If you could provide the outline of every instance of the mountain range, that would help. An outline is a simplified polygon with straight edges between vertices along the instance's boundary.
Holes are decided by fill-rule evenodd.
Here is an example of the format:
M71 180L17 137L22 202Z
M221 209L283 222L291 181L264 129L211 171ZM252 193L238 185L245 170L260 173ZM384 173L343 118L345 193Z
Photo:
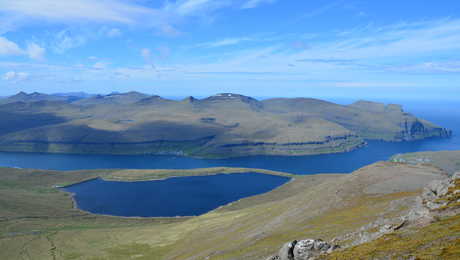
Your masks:
M170 154L209 158L217 158L252 155L302 155L341 152L349 151L365 145L365 139L392 141L410 141L434 137L450 137L451 131L405 112L400 105L361 101L348 105L341 105L313 98L276 98L260 100L238 94L224 93L201 99L190 97L180 100L173 100L137 92L115 93L104 95L91 95L83 93L56 94L28 93L23 92L0 100L0 151L47 152L60 153L151 154Z

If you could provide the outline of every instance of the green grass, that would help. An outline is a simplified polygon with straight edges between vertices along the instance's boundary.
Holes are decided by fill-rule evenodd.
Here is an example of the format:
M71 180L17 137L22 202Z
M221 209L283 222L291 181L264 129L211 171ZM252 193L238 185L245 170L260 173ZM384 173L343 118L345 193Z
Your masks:
M414 259L425 260L439 259L446 260L450 259L454 260L458 259L460 252L460 215L444 218L423 228L415 228L386 235L374 241L343 250L337 251L323 259L339 260L344 259L407 259L414 256Z
M257 169L235 168L219 168L184 170L98 170L65 172L0 168L0 259L50 259L54 255L59 259L190 259L203 259L209 256L209 259L262 259L277 252L284 243L295 239L314 238L330 239L350 232L380 217L395 217L408 208L404 199L413 198L419 191L403 191L385 194L365 194L364 187L371 186L399 173L418 176L435 175L439 171L430 167L412 166L383 162L362 169L351 175L328 174L312 175L295 175ZM270 192L240 200L200 216L185 218L122 218L89 214L73 208L70 194L57 190L54 186L75 183L98 177L111 180L132 181L160 179L175 176L206 175L220 173L241 173L249 171L293 177L290 182Z

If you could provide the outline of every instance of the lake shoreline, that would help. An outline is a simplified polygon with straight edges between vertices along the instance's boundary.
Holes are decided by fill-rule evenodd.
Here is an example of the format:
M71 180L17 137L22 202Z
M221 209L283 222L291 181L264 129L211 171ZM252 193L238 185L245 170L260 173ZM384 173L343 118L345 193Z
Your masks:
M269 193L282 187L287 184L294 182L297 179L287 174L251 171L249 172L217 172L213 173L205 172L201 175L197 175L179 176L168 176L161 179L147 180L139 180L135 181L131 180L127 181L123 181L110 179L105 179L101 176L83 180L80 182L61 187L54 186L60 191L71 195L72 204L72 208L86 214L132 219L163 219L167 220L176 219L186 219L200 216L209 212L219 209L236 202L245 199ZM139 183L142 185L150 185L154 184L161 185L166 185L166 183L160 183L171 179L174 182L187 180L184 178L203 177L207 177L214 176L218 178L222 178L219 176L230 176L228 175L236 176L247 175L252 176L252 178L259 176L258 178L264 175L271 176L280 177L286 180L281 181L281 178L277 181L279 184L268 190L264 191L259 188L253 191L254 194L242 197L238 196L235 200L229 199L229 201L219 205L211 206L210 210L201 212L202 213L167 216L136 216L117 214L108 214L94 211L87 209L83 206L79 206L78 197L78 192L72 191L71 188L78 188L77 185L85 184L94 181L102 181L102 183L110 184L119 183ZM258 182L250 182L245 186L251 187ZM104 188L102 189L96 188L95 191L99 192L107 190ZM201 206L198 208L192 211L202 211ZM111 202L119 200L110 197ZM86 203L92 203L92 200L86 199ZM128 187L124 188L129 191ZM223 185L230 185L227 183ZM240 190L242 188L238 185Z

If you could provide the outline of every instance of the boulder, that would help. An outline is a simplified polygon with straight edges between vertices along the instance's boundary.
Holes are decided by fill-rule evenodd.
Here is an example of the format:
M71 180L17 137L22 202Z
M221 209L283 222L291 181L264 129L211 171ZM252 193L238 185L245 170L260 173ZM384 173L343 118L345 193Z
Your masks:
M278 254L279 259L282 260L294 260L294 255L293 251L295 246L297 243L297 242L295 239L294 241L284 244L282 248L280 250Z
M277 255L270 258L267 260L312 260L323 254L329 253L338 248L338 245L332 245L320 239L307 239L299 241L295 240L291 242L284 244Z

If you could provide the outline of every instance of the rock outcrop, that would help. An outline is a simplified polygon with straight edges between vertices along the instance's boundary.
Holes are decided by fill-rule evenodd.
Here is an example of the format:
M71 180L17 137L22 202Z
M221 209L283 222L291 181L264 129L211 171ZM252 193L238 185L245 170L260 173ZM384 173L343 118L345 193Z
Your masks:
M298 241L296 240L285 244L280 250L278 254L269 258L268 260L313 260L320 256L332 252L340 247L337 245L333 245L324 241L320 239L307 239Z
M427 223L440 216L460 214L460 172L456 172L450 179L438 180L432 182L423 190L422 195L418 197L415 205L407 217L408 221L420 223Z
M336 238L332 241L345 240L355 237L359 238L355 241L346 245L345 248L362 244L375 240L387 234L402 230L407 226L427 225L440 217L449 216L460 214L460 172L457 172L450 178L432 181L424 188L422 194L416 198L416 203L407 215L390 219L380 219L363 227L358 231L345 235L341 238ZM319 239L305 239L307 240L294 241L284 244L278 254L267 259L268 260L313 260L330 253L341 247L323 241ZM367 232L372 229L377 230L374 232Z

